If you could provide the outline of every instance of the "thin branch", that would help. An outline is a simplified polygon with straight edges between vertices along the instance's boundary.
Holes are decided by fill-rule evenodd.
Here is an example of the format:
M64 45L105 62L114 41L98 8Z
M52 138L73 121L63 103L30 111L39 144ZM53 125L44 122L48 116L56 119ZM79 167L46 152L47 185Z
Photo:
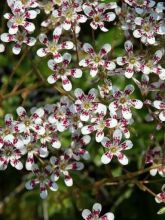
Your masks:
M21 64L27 54L29 50L27 47L24 52L20 58L18 62L15 67L14 67L12 72L7 82L8 83L3 84L1 91L1 94L5 94L6 92L6 90L12 79L12 78Z
M24 187L24 183L19 184L9 195L8 195L1 201L0 202L0 212L3 212L3 209L4 205L10 201L10 199L14 197L22 191L23 191Z
M163 152L162 163L165 164L165 128L164 131L164 139L163 148Z
M72 24L73 38L76 49L77 63L77 67L79 64L79 59L78 48L77 37L76 36L75 25L73 22Z
M147 187L142 183L138 181L137 180L136 184L139 188L140 189L143 191L145 191L152 195L152 196L156 197L156 195L152 190Z
M43 208L43 219L45 220L49 220L48 209L48 205L47 200L45 200L42 202Z
M22 76L20 80L18 81L17 82L13 89L12 88L12 92L16 92L18 89L26 79L32 72L32 70L30 71L26 74Z
M14 92L11 92L5 95L0 97L0 99L1 101L7 98L19 95L25 92L29 92L33 91L43 85L43 83L38 83L38 85L34 85L27 88L24 88Z
M158 165L154 166L151 166L151 167L140 170L133 172L130 173L130 172L124 175L116 177L110 178L105 178L101 180L96 182L95 185L96 189L98 186L98 188L105 185L110 185L115 182L122 182L124 181L133 179L133 178L145 173L149 172L150 170L158 168L162 166L163 165Z

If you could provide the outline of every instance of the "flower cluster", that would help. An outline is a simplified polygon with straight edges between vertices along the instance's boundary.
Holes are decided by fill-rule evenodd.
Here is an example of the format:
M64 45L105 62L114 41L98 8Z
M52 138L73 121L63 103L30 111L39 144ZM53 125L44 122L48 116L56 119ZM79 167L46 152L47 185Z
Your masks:
M69 187L73 185L72 172L79 171L84 168L84 163L80 160L92 160L89 149L83 147L88 146L94 134L96 143L103 151L99 161L103 164L109 164L115 155L121 165L127 165L129 160L125 152L133 147L132 136L133 125L144 116L138 113L144 107L148 115L142 119L148 118L156 123L156 131L164 127L165 115L165 70L162 62L164 54L163 43L165 31L164 8L163 2L156 3L152 0L124 0L119 7L116 3L103 3L99 1L65 0L56 1L18 0L7 0L11 12L3 14L7 21L7 32L2 32L0 38L6 45L0 43L0 53L4 51L6 46L9 42L14 42L12 52L16 55L21 53L23 43L31 47L38 43L39 47L33 49L33 53L37 55L37 60L46 60L50 73L44 81L51 87L56 83L55 87L62 95L59 101L40 107L33 107L28 114L23 106L19 106L16 110L17 116L15 120L12 114L5 114L4 123L0 129L0 170L6 170L9 164L19 170L24 168L33 175L32 179L28 180L25 185L28 190L32 190L35 186L39 185L41 199L47 198L48 188L53 191L58 191L58 182L60 178L64 179L65 185ZM145 155L145 165L151 165L150 175L155 176L158 171L161 177L165 177L164 150L157 145L149 148ZM124 46L123 51L114 55L115 45L105 41L103 45L98 45L95 34L96 30L103 33L110 31L112 26L120 26L126 39L120 44ZM95 203L91 212L85 208L81 216L86 220L114 220L114 214L108 213L99 218L102 207L99 203ZM83 25L89 25L93 37L90 43L82 40L81 33ZM87 90L85 86L77 89L77 81L85 84L84 77L89 79L91 88ZM47 18L40 24L33 22L39 13ZM164 186L162 192L155 197L157 202L165 201ZM65 136L70 135L70 143L66 146L62 143ZM139 93L140 99L136 98Z
M67 186L72 186L73 182L68 170L81 170L84 166L82 162L77 162L81 159L89 159L89 152L82 148L89 143L91 138L86 134L90 134L96 131L96 141L101 142L103 146L108 148L108 152L100 159L104 164L109 163L113 156L116 155L121 163L124 165L128 163L128 159L120 152L123 150L129 149L133 146L132 142L128 140L119 145L122 135L122 133L128 130L129 121L123 118L123 116L117 110L116 115L109 117L110 113L107 108L99 99L97 90L93 88L86 94L81 89L77 88L75 91L75 101L71 101L68 97L64 96L58 103L38 108L32 108L29 116L23 107L18 107L16 111L18 116L16 121L10 113L5 116L5 127L2 127L0 131L0 169L5 170L9 163L14 167L19 170L23 169L22 159L26 154L25 168L37 175L37 179L31 181L26 185L27 189L32 189L36 184L40 183L40 194L43 199L47 196L46 185L47 185L53 190L57 189L57 185L56 181L63 175ZM61 142L60 134L67 130L70 130L72 141L70 147L63 149ZM106 129L112 130L113 136L112 144L105 135L107 135ZM56 152L59 157L56 157ZM37 164L41 162L40 166ZM54 152L52 157L52 151ZM47 159L51 156L49 160Z
M13 119L12 115L8 114L5 117L5 127L0 129L0 170L5 170L9 163L14 167L19 170L23 169L22 157L26 157L25 163L25 167L28 171L32 171L37 177L37 179L31 180L26 184L26 188L31 189L37 184L40 183L40 194L42 198L45 198L47 194L46 187L44 186L48 185L52 190L56 190L57 186L56 182L62 174L63 175L67 186L72 186L73 182L68 170L82 170L84 166L82 162L76 162L80 160L79 155L82 156L88 154L85 150L83 151L82 147L91 140L85 136L84 137L80 134L73 138L72 143L72 152L65 149L61 149L61 143L59 137L59 132L72 126L71 121L69 124L69 101L66 97L62 97L61 102L54 105L48 105L43 108L31 109L31 114L32 115L28 116L24 108L20 107L17 108L18 120ZM55 151L53 155L57 154L61 154L60 158L53 156L50 159L49 165L45 164L45 158L47 159L51 152L51 151ZM61 129L63 122L64 124L63 117L67 120L65 126ZM63 116L59 115L63 112L68 111L68 117L64 114ZM79 140L80 142L79 146L76 144ZM39 165L37 164L39 161L43 161ZM63 105L63 109L60 108L60 105ZM77 157L74 156L76 153ZM51 118L54 117L54 120Z
M21 52L21 47L23 43L29 46L34 46L36 42L36 38L29 36L34 32L35 28L35 25L31 22L28 21L36 18L38 13L37 8L38 5L36 1L25 1L17 0L19 1L12 0L7 2L9 3L8 4L11 9L11 13L8 13L4 14L4 18L8 20L7 24L9 33L3 33L1 36L1 40L4 42L10 42L14 41L15 43L14 47L13 48L13 53L17 55Z
M157 43L156 40L156 35L160 36L165 34L165 26L163 16L163 1L162 4L159 1L156 5L156 2L151 0L138 1L134 0L125 0L123 1L127 4L124 8L124 15L122 12L121 8L117 10L118 14L122 17L120 17L122 25L123 30L129 30L133 31L133 36L136 38L140 38L140 39L143 44L150 45L154 45Z

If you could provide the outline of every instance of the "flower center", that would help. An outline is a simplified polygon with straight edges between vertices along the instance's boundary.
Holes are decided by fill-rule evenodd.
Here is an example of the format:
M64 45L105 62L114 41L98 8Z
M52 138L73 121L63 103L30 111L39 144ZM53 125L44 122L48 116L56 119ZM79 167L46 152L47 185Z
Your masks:
M95 23L96 22L99 22L101 19L102 18L98 15L97 14L94 18Z
M147 24L146 23L143 27L143 29L145 32L149 32L150 30L150 26Z
M136 58L135 57L131 57L129 60L129 61L131 64L135 64L136 62Z
M62 67L59 71L60 74L63 75L65 74L65 71Z
M111 150L112 153L116 153L118 151L118 147L116 146L112 146L110 150Z
M72 19L74 14L73 13L73 9L67 9L65 12L65 17L70 20Z
M26 147L28 152L32 151L33 147L33 145L32 144L28 144L27 147Z
M57 17L51 16L50 18L52 25L56 25L59 20L59 18Z
M100 62L101 58L98 56L97 55L94 59L95 62L98 63Z
M75 122L78 122L79 120L79 116L78 115L74 115L72 119L74 123Z
M58 48L57 49L57 45L53 42L51 43L49 43L48 48L49 52L54 53L56 52Z
M7 135L10 134L10 130L8 129L7 128L4 132L6 136Z
M62 110L58 112L57 117L59 119L63 119L65 116L65 114Z
M6 155L7 156L11 156L12 154L12 150L10 149L8 149L5 151Z
M41 182L45 180L45 175L41 173L39 176L39 179Z
M44 10L48 13L50 13L52 11L53 7L52 3L50 2L46 3L44 6Z
M24 4L24 5L28 3L28 0L21 0L22 4Z
M45 133L43 136L42 134L42 138L47 138L49 136Z
M121 97L120 99L120 103L123 104L128 100L124 97Z
M144 2L144 0L136 0L136 4L140 6L142 6Z
M29 127L30 126L30 122L31 121L27 120L23 123L25 123L25 126Z
M51 142L51 140L52 140L50 136L49 137L50 132L46 133L45 134L41 136L41 143L45 144L47 142Z
M67 164L64 162L63 161L60 165L60 169L64 171L66 168Z
M17 39L19 42L23 42L24 38L24 34L19 32L17 34Z
M101 121L98 126L99 129L104 129L105 127L105 125L103 121Z
M60 6L62 3L62 1L60 0L55 0L55 3Z
M87 102L84 102L83 106L85 110L87 110L91 109L91 103Z
M152 68L153 64L152 61L148 61L146 65L147 67Z
M16 15L15 18L15 23L18 25L22 25L23 21L24 23L24 18L20 15Z

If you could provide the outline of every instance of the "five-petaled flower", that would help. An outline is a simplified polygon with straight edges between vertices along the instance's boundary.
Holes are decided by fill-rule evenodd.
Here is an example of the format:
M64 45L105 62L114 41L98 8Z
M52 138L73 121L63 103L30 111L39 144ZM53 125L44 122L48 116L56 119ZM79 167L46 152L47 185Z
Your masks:
M16 5L25 9L33 8L33 9L37 7L38 5L38 1L36 0L7 0L7 2L10 8L12 9L14 6L15 5Z
M52 164L53 168L53 172L51 176L52 181L56 181L58 180L60 176L63 176L64 178L65 185L69 187L73 185L73 180L69 173L69 171L73 170L82 170L84 168L84 164L83 163L72 160L72 159L69 155L65 153L65 154L57 158L58 157L52 156L50 159L50 163Z
M134 72L136 72L140 70L140 57L134 55L133 50L133 46L132 42L128 40L128 41L125 42L124 46L127 53L127 55L123 57L117 57L117 64L123 66L124 64L125 68L125 75L127 78L131 78L133 76Z
M156 35L164 35L165 33L165 27L163 21L157 21L160 19L154 14L148 17L144 18L140 17L136 17L135 19L135 23L138 27L138 28L134 30L133 34L135 38L140 38L142 43L147 44L148 44L152 45L156 43L155 36Z
M150 172L151 175L154 176L158 173L163 177L165 177L165 167L162 163L163 159L163 156L162 149L158 146L154 148L149 150L148 151L146 154L145 159L145 163L148 164L149 164L154 167L155 166L155 168L151 169ZM157 166L159 167L156 168L156 166Z
M91 137L89 135L85 135L83 136L79 133L81 132L76 132L78 133L73 133L72 137L71 148L67 150L67 151L71 157L74 157L72 158L79 161L81 157L85 160L87 160L91 157L90 156L89 152L85 149L83 148L84 146L89 144L91 140Z
M61 43L57 43L59 42L59 39L62 33L62 30L60 26L59 26L55 28L53 32L53 40L51 41L49 41L47 36L44 34L40 34L39 39L42 44L46 45L46 48L41 48L37 50L37 54L39 57L43 57L49 54L52 54L54 59L56 63L59 63L63 61L63 58L59 51L66 49L72 49L73 47L73 43L70 41L66 41Z
M156 100L153 102L154 107L158 109L159 111L160 109L159 118L161 121L165 121L165 102L164 101Z
M68 115L67 115L70 104L70 102L68 98L69 97L63 96L60 101L60 102L55 105L54 106L52 111L48 118L48 121L53 125L55 125L58 131L62 132L68 128L69 124L69 122Z
M99 203L95 203L92 208L92 211L88 210L89 209L84 209L82 213L82 215L83 219L88 220L114 220L114 214L110 212L107 213L100 217L99 218L102 209L102 205Z
M155 200L157 203L163 203L161 202L165 203L165 183L162 187L162 192L160 192L160 193L156 195Z
M124 90L124 92L119 90L114 91L113 95L114 101L111 102L109 106L109 109L112 114L114 113L118 113L122 115L127 120L132 118L131 107L133 107L137 109L141 109L143 105L143 102L137 99L129 99L129 95L133 93L134 89L135 88L131 85L127 85Z
M14 121L13 116L10 114L6 114L5 117L5 124L6 126L1 128L0 126L0 148L4 145L5 141L7 143L9 142L14 144L12 145L18 149L22 148L23 146L23 141L18 137L16 136L19 134L23 132L23 128L18 123Z
M46 167L38 168L40 167L36 164L35 163L32 167L32 170L36 177L37 178L28 181L25 185L26 189L31 190L37 185L39 184L40 192L40 196L43 200L44 199L46 198L48 194L47 189L47 185L52 191L56 191L58 190L58 186L55 182L50 179L50 177L52 173L52 169L50 165L44 166Z
M99 104L97 100L97 93L95 88L91 89L88 93L88 95L84 94L83 90L79 88L77 88L74 93L77 99L75 102L76 109L77 111L80 115L80 119L83 121L88 121L92 113L94 113L97 109Z
M99 3L101 4L96 3L95 5L89 3L85 3L84 5L83 3L83 7L84 13L90 18L88 19L92 19L90 25L95 31L98 27L99 28L104 32L106 32L109 30L105 27L104 23L106 22L110 22L115 20L116 16L114 12L106 12L105 14L105 11L109 9L113 9L117 7L118 6L114 3L115 4L111 4Z
M141 64L140 68L143 73L146 74L154 73L159 76L160 79L163 80L165 79L165 69L160 65L157 63L160 61L164 54L164 50L163 49L161 50L157 50L154 55L152 59L147 60L147 62L143 61Z
M22 129L23 133L24 133L30 137L30 133L33 131L34 131L39 135L43 135L45 132L45 130L43 126L42 125L42 117L44 116L44 112L43 108L39 108L34 111L30 117L27 114L26 110L21 106L16 109L18 110L16 110L19 117L20 121L17 122L17 126L18 126ZM28 141L28 138L27 139Z
M20 158L26 153L26 150L24 148L18 149L15 147L14 147L16 139L12 140L14 141L5 141L3 146L0 150L0 170L4 170L7 169L8 164L10 163L12 167L14 167L18 170L19 170L23 169L23 165L21 161L20 162Z
M83 49L90 57L83 59L79 62L79 65L85 67L89 67L90 69L90 75L93 77L95 77L97 74L99 70L99 68L105 70L103 69L110 70L114 70L116 66L114 62L113 61L109 61L108 58L104 59L107 56L111 49L111 45L109 44L104 44L101 49L99 53L97 55L95 52L93 48L89 43L85 43L83 46Z
M18 55L21 51L21 47L23 43L29 46L34 46L35 42L36 44L36 39L33 37L31 37L29 36L27 31L23 31L23 32L18 31L16 34L12 34L4 33L1 35L1 40L4 42L15 42L15 45L14 45L12 50L15 55Z
M91 122L91 124L89 125L84 126L81 130L83 135L93 133L95 130L96 132L96 137L95 137L97 142L101 142L104 137L104 129L108 128L111 129L109 128L114 128L117 124L117 120L113 118L105 118L106 112L100 112L102 113L98 113L95 117L92 117Z
M72 85L69 79L68 80L68 76L70 76L74 78L81 78L82 74L82 70L77 68L68 69L68 66L71 60L71 54L67 53L66 52L63 56L61 65L56 63L55 60L49 60L48 63L49 68L55 72L47 78L48 83L52 84L56 82L57 80L61 78L62 82L62 87L63 85L64 90L69 91L72 89Z
M144 11L149 10L155 5L155 1L151 0L124 0L127 4L135 8L135 10L138 14L142 14Z
M127 165L128 163L128 159L122 152L122 151L131 149L133 147L133 143L129 140L123 141L125 142L120 143L122 138L122 134L120 130L115 130L113 134L113 136L112 140L106 137L104 137L101 143L102 143L103 147L105 147L108 151L102 155L101 160L103 164L107 164L110 163L114 155L115 156L117 157L119 162L123 165Z
M18 32L19 28L19 27L23 27L26 31L31 33L32 32L35 30L35 27L33 23L26 20L29 19L35 19L37 15L37 12L34 10L24 10L26 9L21 6L23 5L18 4L14 4L14 6L12 8L12 13L14 14L8 13L7 12L4 16L5 18L9 20L7 24L9 28L9 34L16 34Z
M82 2L82 0L76 0L72 1L66 0L62 2L61 6L57 9L54 10L52 14L54 18L59 19L60 19L61 26L62 26L64 30L72 30L78 33L80 29L79 24L80 23L84 23L87 21L87 17L84 15L79 13L82 11L82 6L81 8Z

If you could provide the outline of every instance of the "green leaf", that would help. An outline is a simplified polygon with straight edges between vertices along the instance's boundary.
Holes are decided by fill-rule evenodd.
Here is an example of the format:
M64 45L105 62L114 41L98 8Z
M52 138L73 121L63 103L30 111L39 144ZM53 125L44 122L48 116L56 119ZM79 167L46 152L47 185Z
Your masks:
M165 214L165 207L163 207L156 213L159 215Z

